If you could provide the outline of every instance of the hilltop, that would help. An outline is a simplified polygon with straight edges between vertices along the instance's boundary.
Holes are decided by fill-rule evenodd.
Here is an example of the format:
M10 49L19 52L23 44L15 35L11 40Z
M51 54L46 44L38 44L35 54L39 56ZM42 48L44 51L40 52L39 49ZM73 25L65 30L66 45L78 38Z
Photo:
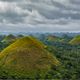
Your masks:
M0 54L0 66L3 70L7 70L6 74L9 75L14 76L15 78L15 76L27 78L28 77L33 78L37 76L38 75L42 77L46 75L45 74L49 71L52 66L54 67L59 65L59 61L57 60L55 56L54 56L45 49L46 47L45 45L36 39L37 38L32 37L28 36L30 37L24 37L20 39L19 39L9 46L3 50Z

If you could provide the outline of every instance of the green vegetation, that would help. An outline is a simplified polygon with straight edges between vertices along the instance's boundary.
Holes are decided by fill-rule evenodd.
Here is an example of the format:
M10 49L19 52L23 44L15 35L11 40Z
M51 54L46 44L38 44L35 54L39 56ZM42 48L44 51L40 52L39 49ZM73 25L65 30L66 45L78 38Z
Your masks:
M66 34L64 34L61 36L56 36L52 34L48 34L49 33L45 34L40 34L34 35L28 36L26 37L22 35L16 36L16 39L14 38L12 39L15 39L14 41L11 39L13 41L5 43L4 41L2 42L5 38L7 36L3 37L1 35L0 44L0 77L2 79L25 79L36 80L40 79L47 80L45 79L54 80L80 80L80 35L75 36L70 36ZM34 38L33 36L37 37L39 39ZM72 35L72 33L70 34Z
M14 35L10 34L8 36L4 36L6 37L2 40L2 42L7 43L11 43L15 41L16 39L16 37Z
M17 40L17 37L13 36L15 35L9 34L8 36L2 35L4 36L0 36L0 52L5 48Z
M51 69L51 67L54 67L59 65L59 61L56 59L56 57L53 56L51 53L48 52L45 48L45 45L41 43L41 42L34 38L29 36L29 37L23 37L23 38L19 39L9 46L6 48L0 53L0 67L2 71L1 72L4 72L4 73L1 74L5 74L5 75L2 75L2 78L4 76L7 77L7 75L8 75L8 77L11 77L14 76L15 79L17 77L17 78L21 78L22 77L22 78L36 78L37 76L40 76L40 78L44 78L47 72ZM5 73L4 71L6 71L6 74ZM6 75L6 74L8 74Z
M49 35L47 38L48 41L53 41L51 42L55 41L59 41L60 39L60 38L55 36Z
M77 36L70 41L69 43L73 45L79 45L80 43L80 35Z
M49 42L51 41L47 42L45 40L44 44L46 44L48 46L47 49L49 51L52 53L54 53L54 54L61 63L63 65L59 66L60 67L56 69L54 74L54 70L51 70L48 75L49 75L49 78L61 80L79 80L80 78L79 74L80 76L80 63L79 65L80 61L80 45L79 44L75 45L77 44L71 45L67 43L53 42ZM80 42L79 38L78 40L78 42ZM77 37L78 39L79 37L80 36ZM55 77L54 75L55 73Z

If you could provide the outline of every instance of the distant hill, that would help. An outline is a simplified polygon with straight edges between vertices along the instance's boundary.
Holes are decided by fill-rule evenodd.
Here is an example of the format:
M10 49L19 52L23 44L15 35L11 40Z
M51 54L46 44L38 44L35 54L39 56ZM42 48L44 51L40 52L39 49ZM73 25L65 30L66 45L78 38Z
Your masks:
M64 40L66 39L62 38L52 35L50 35L46 37L46 41L51 42L59 42L64 43L66 41Z
M1 35L0 33L0 43L5 37L5 35Z
M28 77L32 78L37 76L38 75L42 77L48 72L46 71L49 71L52 66L54 67L58 65L59 65L59 61L57 60L55 56L54 56L45 49L47 47L39 41L33 37L29 37L31 36L27 37L24 37L20 39L19 39L15 42L5 49L0 53L0 67L4 68L3 69L3 70L7 70L7 73L5 74L9 75L23 77L25 78Z
M69 42L69 43L73 45L77 45L80 44L80 35L79 35L75 37Z
M11 43L15 41L16 37L14 35L10 34L8 36L4 36L6 37L1 41L7 43Z

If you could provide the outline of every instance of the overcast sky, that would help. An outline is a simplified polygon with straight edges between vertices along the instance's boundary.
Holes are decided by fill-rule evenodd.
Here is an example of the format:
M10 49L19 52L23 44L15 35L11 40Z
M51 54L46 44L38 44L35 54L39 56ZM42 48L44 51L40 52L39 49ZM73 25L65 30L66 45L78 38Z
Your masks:
M35 32L42 31L52 31L50 32L59 31L80 31L80 0L0 0L0 32L8 31L15 32L20 32L35 31Z

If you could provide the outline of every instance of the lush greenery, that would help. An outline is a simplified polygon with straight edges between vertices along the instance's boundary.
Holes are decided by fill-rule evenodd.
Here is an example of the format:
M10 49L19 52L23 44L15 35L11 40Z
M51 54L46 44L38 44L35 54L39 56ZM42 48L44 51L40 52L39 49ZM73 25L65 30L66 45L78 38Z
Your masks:
M50 77L53 78L61 80L79 80L80 78L80 43L79 45L80 41L79 39L80 37L79 35L76 39L78 38L78 42L76 41L74 41L78 43L78 44L73 45L69 44L69 42L70 38L67 39L67 42L58 42L52 41L54 42L48 41L45 40L44 43L48 46L47 51L48 49L51 53L55 53L55 55L61 63L61 66L58 68L57 69L55 72L57 73L54 73L54 70L50 72L52 73L49 74L49 79ZM73 40L71 39L72 42L74 39L73 37Z
M25 78L35 78L37 74L38 76L39 74L40 78L45 78L46 73L50 70L52 66L54 67L59 65L60 64L58 60L57 60L55 56L53 56L50 52L45 49L46 47L46 46L35 38L33 37L27 36L29 37L25 37L18 39L13 43L2 51L1 50L0 57L0 67L2 71L0 71L2 75L3 78L3 76L7 78L7 74L8 76L8 78L12 76L14 76L14 78L22 78L20 77Z
M33 38L30 40L34 41L32 42L31 43L29 39L31 38L27 39L27 43L25 39L25 38L20 40L19 42L18 40L18 45L16 44L15 46L13 44L17 43L17 42L16 42L12 44L13 43L8 43L8 42L6 43L1 41L5 39L6 38L1 36L0 42L0 46L1 54L5 54L3 53L7 50L8 51L7 49L3 51L2 50L9 45L14 47L17 46L16 48L19 48L20 45L23 45L25 48L27 47L27 49L30 49L30 52L32 55L33 58L36 58L37 61L39 57L37 56L33 57L35 56L31 53L35 53L34 54L37 52L38 55L42 53L43 54L46 54L44 53L45 51L45 50L50 52L51 56L54 56L52 57L56 56L57 60L59 61L59 65L57 66L51 66L49 70L48 69L44 75L45 70L44 72L43 68L41 72L37 72L34 70L33 69L33 74L30 74L34 76L32 77L36 79L41 79L43 78L44 80L48 79L59 80L80 80L80 37L79 35L75 37L76 36L70 36L66 34L64 34L61 36L54 36L54 34L38 34L40 35L35 36L37 35L30 35L33 36L37 37L40 41L36 41L38 40ZM15 72L10 69L9 70L3 67L0 67L0 78L14 79L25 78L30 79L32 80L31 76L26 77L27 72L26 74L24 69L23 73L24 72L22 76L21 72L17 73L19 71ZM46 58L46 62L45 61L43 58L42 62L37 62L43 64L43 63L46 64L44 63L48 62ZM25 45L25 47L24 44L20 44L26 42L27 45L28 43L28 46ZM19 59L23 62L24 62L24 60L23 59ZM10 59L14 57L10 57L11 55L8 58ZM10 65L10 63L5 62L9 65L6 66ZM8 53L10 54L11 52L9 51ZM37 43L37 48L35 48L36 46ZM32 63L28 65L34 64ZM15 37L19 38L18 36ZM43 43L43 44L41 43L42 41ZM16 62L13 63L16 64ZM24 64L22 63L22 64L23 66ZM35 76L33 75L34 73L35 75ZM10 48L12 47L7 47ZM20 55L19 57L21 58ZM16 58L18 58L17 56ZM25 60L27 60L26 58ZM13 45L10 45L11 44ZM33 45L30 45L31 44ZM34 47L31 47L32 46ZM31 51L32 49L32 52Z

